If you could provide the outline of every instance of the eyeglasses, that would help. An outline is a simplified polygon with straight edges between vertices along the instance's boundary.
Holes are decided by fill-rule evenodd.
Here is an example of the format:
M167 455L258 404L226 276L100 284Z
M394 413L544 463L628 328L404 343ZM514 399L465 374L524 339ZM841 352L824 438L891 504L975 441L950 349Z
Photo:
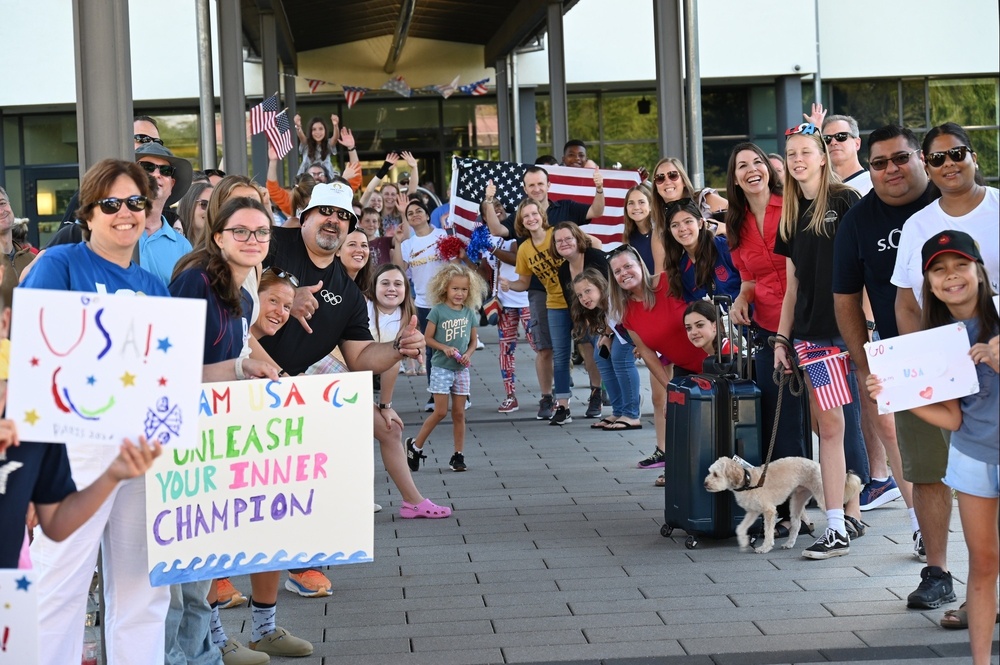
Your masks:
M174 175L176 170L174 166L169 164L161 165L146 161L138 162L139 166L149 174L153 174L158 170L161 175L165 177L172 178Z
M677 181L680 177L680 173L677 171L670 171L665 173L657 173L653 179L656 184L662 184L667 178L671 181Z
M217 169L204 169L204 173L209 177L213 176L217 177L222 178L226 177L226 173L224 171Z
M574 237L570 236L571 237L555 239L555 244L560 245L569 244L574 243L575 245L576 240Z
M785 136L789 136L797 134L813 135L814 134L821 134L820 129L811 123L803 123L797 126L786 129Z
M164 142L160 139L144 134L134 134L133 138L136 143L144 144L154 143L162 146Z
M252 230L241 227L223 229L223 231L228 231L232 233L234 239L238 242L248 242L251 236L255 238L257 242L264 243L269 242L272 233L270 228L263 228Z
M207 199L203 199L205 200L198 200L195 202L198 207L203 211L207 210L209 204L209 200Z
M877 158L869 160L869 165L873 171L882 171L886 169L890 161L898 167L902 167L908 163L912 155L920 151L920 149L916 149L911 151L890 156L886 158Z
M270 266L263 271L266 273L270 273L279 279L285 279L295 288L299 288L299 282L296 276L275 266Z
M937 168L943 166L946 157L950 158L955 163L964 162L968 153L975 153L972 149L967 146L957 146L946 151L932 152L925 155L926 162L931 166Z
M847 141L850 138L857 138L848 132L839 132L829 135L823 135L823 138L827 145L830 145L834 139L837 141L842 143Z
M98 205L105 214L112 215L118 212L123 204L132 212L141 212L147 209L149 201L146 196L136 195L124 199L111 197L102 199L91 203L88 207L92 208Z

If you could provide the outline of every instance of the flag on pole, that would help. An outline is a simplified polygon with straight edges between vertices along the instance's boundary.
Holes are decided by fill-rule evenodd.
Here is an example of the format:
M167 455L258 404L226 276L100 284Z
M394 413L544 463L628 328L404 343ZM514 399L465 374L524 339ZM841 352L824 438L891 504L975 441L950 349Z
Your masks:
M313 79L307 79L307 84L311 94L315 93L320 86L326 84L326 82L321 80Z
M485 84L490 80L487 78L479 81L460 86L457 89L463 93L474 96L479 96L487 94L488 90Z
M449 98L456 90L460 76L456 76L449 84L431 86L432 88L438 92L445 99Z
M392 91L404 97L410 97L412 93L411 89L402 76L398 76L391 79L381 86L381 89Z
M277 114L279 107L278 94L276 93L253 107L250 112L250 118L251 134L255 135L264 131L273 124L275 115Z
M370 89L357 86L348 86L342 86L348 108L352 108Z
M479 206L485 195L485 187L490 179L497 187L496 196L510 214L514 214L519 203L525 197L522 178L529 165L511 162L494 162L455 157L453 163L450 219L454 221L456 232L469 238L479 215ZM600 239L606 251L620 245L623 233L624 200L627 190L641 181L637 171L601 169L604 180L605 207L603 216L592 221L585 229L587 233ZM592 169L560 166L545 166L550 182L549 198L553 201L567 199L590 205L595 193Z
M288 118L287 108L274 117L274 121L265 131L269 142L271 146L276 152L279 159L283 158L292 150L291 131L291 124Z
M849 368L848 355L835 347L823 347L807 341L803 341L795 345L795 350L798 356L800 368L808 374L820 409L824 411L853 402L847 379Z

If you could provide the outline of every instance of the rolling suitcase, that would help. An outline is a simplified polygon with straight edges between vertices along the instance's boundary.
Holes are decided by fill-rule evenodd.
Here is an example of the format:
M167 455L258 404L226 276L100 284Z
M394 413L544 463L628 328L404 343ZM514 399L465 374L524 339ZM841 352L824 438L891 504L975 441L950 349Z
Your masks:
M737 505L731 492L709 493L702 484L710 466L719 457L737 455L753 465L759 465L763 459L762 449L760 391L752 380L743 378L745 364L739 351L726 360L720 353L723 324L720 316L715 357L706 358L704 373L677 378L668 386L666 417L665 512L661 535L668 538L676 527L687 532L686 548L691 549L697 546L699 537L726 538L735 536L735 529L745 515ZM730 299L720 295L714 299L717 305ZM730 326L730 340L737 343Z

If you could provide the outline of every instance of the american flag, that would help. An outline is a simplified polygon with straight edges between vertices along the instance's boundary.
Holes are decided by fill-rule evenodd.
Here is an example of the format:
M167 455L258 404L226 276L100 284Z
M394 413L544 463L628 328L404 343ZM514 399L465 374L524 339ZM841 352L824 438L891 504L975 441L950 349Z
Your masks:
M257 104L250 111L251 134L256 135L266 130L269 126L273 125L274 117L277 113L279 109L279 105L278 94L276 93Z
M849 387L847 377L849 370L848 355L833 347L822 347L807 341L802 341L794 346L799 359L799 365L808 375L815 393L817 404L824 411L853 402Z
M393 91L402 96L406 97L410 97L412 93L410 86L405 81L402 76L398 76L389 80L381 86L381 89Z
M326 84L326 82L322 80L312 79L307 79L307 83L311 94L315 93L320 86Z
M274 117L274 122L265 131L270 144L277 154L280 160L292 150L291 133L291 125L287 115L287 108Z
M442 97L446 99L450 97L456 90L460 76L456 76L449 84L438 85L432 86L434 90L441 94Z
M487 94L488 90L485 84L490 80L487 78L479 81L460 86L458 88L462 93L474 96L479 96Z
M357 86L342 86L348 108L352 108L370 89Z
M513 214L524 195L522 176L530 165L512 162L497 162L455 157L453 163L450 219L454 221L456 232L466 237L470 236L479 212L479 205L484 198L487 182L491 179L497 188L497 197L509 213ZM624 197L628 189L641 181L638 172L601 169L604 180L605 209L602 217L592 220L586 228L587 233L601 240L606 251L621 244L623 231ZM593 169L559 166L545 166L550 182L549 198L554 201L568 198L590 206L594 196Z

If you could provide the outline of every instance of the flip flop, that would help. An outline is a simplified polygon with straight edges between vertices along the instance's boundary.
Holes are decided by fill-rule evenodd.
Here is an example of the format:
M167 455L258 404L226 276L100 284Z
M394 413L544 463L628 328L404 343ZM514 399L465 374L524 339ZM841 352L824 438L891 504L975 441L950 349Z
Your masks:
M661 475L657 477L657 478L654 482L654 487L665 487L665 475Z
M602 418L602 419L591 425L589 429L607 429L611 425L612 425L617 421L611 420L608 418Z
M968 616L965 602L963 602L958 609L952 609L945 611L939 622L942 628L951 630L968 629ZM996 622L1000 624L1000 612L998 612Z
M641 423L637 424L630 424L619 420L603 428L607 431L615 431L638 430L643 429L643 425Z

